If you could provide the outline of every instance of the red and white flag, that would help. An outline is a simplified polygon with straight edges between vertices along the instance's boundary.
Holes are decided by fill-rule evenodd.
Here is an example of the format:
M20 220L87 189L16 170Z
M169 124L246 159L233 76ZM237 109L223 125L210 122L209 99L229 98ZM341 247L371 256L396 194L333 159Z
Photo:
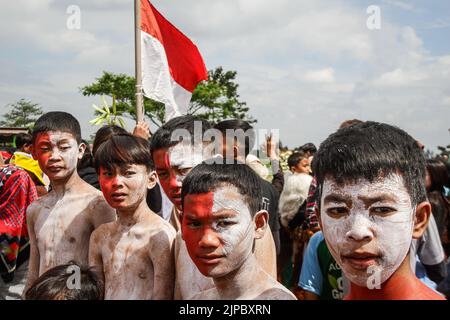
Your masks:
M165 104L165 121L169 120L174 117L187 113L192 93L200 81L209 79L205 65L196 45L160 14L153 6L149 0L141 0L141 46L142 68L142 83L145 96L161 102Z

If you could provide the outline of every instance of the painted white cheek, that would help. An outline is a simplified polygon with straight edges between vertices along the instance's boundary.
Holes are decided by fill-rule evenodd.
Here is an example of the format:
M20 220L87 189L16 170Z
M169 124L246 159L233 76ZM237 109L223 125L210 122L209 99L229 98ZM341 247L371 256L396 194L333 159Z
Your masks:
M400 211L390 217L381 218L379 217L374 218L380 231L379 234L379 247L384 255L382 268L383 276L382 275L383 281L387 280L400 265L409 251L412 239L413 225L412 213L407 211Z

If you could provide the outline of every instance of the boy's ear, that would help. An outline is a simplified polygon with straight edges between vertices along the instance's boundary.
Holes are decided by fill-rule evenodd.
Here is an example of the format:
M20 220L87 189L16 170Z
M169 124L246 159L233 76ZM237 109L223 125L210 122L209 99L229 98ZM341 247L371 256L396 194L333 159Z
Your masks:
M413 237L413 239L419 239L423 234L427 227L428 223L431 213L431 206L429 202L425 201L419 204L418 203L416 210L414 218Z
M157 182L157 178L156 171L153 170L148 174L147 189L151 189L154 188Z
M264 210L261 210L255 214L253 219L255 223L255 229L254 238L257 239L261 239L264 235L268 225L268 212Z
M78 149L79 155L78 153L78 158L79 160L82 159L83 156L86 149L86 146L83 142L79 144Z

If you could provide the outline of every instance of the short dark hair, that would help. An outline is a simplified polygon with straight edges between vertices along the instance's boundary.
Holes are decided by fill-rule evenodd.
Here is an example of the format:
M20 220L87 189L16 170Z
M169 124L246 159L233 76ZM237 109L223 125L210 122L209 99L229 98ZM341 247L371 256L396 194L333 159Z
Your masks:
M314 155L317 151L317 150L316 146L312 143L305 143L305 144L301 146L296 150L299 151L303 151L310 154L310 155Z
M81 142L81 130L80 125L77 119L72 115L66 112L58 111L51 111L53 112L48 112L38 118L33 128L32 135L32 142L34 143L36 138L38 134L50 131L57 131L66 132L72 134L76 140L79 145Z
M308 158L308 154L306 152L302 151L298 151L293 153L288 157L287 161L289 169L296 166L302 159L306 159Z
M152 159L148 141L144 139L128 133L124 133L111 136L109 140L101 144L98 148L94 156L94 161L97 172L99 172L101 166L111 170L115 164L120 167L131 164L144 165L148 171L154 170L154 165Z
M188 194L198 194L212 192L223 186L234 186L239 191L248 207L252 216L261 209L261 188L259 178L255 172L245 164L218 164L216 163L210 164L203 163L193 168L183 181L181 194L182 206L185 198Z
M92 154L94 155L101 144L106 141L112 136L118 134L127 133L127 131L123 128L116 125L106 125L97 130L93 143Z
M319 188L323 185L324 179L330 177L338 183L354 182L362 177L372 182L378 177L396 173L401 175L405 186L409 193L413 205L426 201L425 180L425 158L416 141L407 133L397 127L382 123L369 121L352 125L339 130L329 136L320 146L318 151L315 155L312 164Z
M25 300L103 300L104 294L104 288L102 280L94 270L85 266L79 266L76 262L72 261L67 264L60 265L50 269L40 276L26 292L25 295ZM77 270L74 268L79 268L80 274L80 288L69 288L68 285L69 277L73 276L73 270Z
M448 181L448 170L444 162L440 160L436 159L426 159L426 168L431 180L431 184L429 192L435 191L444 192L444 187Z
M15 138L15 144L17 149L21 149L24 146L32 143L32 135L28 133L18 133Z
M150 146L152 153L156 150L165 148L169 148L176 145L182 141L175 141L171 139L173 132L178 129L183 129L187 131L190 135L191 139L191 144L195 143L194 142L194 131L195 123L201 123L202 131L202 137L199 138L203 140L203 135L207 130L211 128L211 124L207 121L192 115L186 115L182 116L176 117L163 124L152 136L150 142Z
M230 120L225 120L218 123L213 127L222 132L222 135L226 138L227 129L237 130L241 130L245 133L244 144L244 154L246 158L250 152L253 148L255 143L255 138L256 140L254 128L246 121L241 119L228 119ZM239 143L239 138L238 141Z

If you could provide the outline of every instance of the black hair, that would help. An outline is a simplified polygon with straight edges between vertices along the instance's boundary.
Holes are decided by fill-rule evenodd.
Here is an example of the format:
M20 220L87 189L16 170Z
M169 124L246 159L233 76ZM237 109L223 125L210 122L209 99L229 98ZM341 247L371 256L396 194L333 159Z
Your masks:
M435 191L444 192L444 187L448 181L448 172L447 167L443 161L436 159L426 159L426 168L431 180L431 184L429 192Z
M176 145L182 141L181 136L179 140L173 140L172 135L175 130L185 130L190 136L191 144L193 145L196 139L203 142L203 134L211 128L211 124L207 121L192 115L185 115L183 116L175 117L164 124L155 132L151 138L150 143L150 147L152 152L159 149L169 148ZM201 123L201 137L194 137L195 131L194 129L196 125L200 125Z
M115 125L107 125L102 127L96 132L96 134L93 143L92 154L95 156L97 150L101 144L109 139L112 135L127 133L127 131L123 128L119 126Z
M147 171L154 171L154 166L151 155L149 143L147 140L128 133L119 134L113 135L99 146L94 157L95 167L98 174L100 167L112 169L114 165L121 167L126 165L133 164L142 165L146 166Z
M28 133L18 133L16 136L15 140L15 144L17 149L20 149L26 145L27 145L32 143L32 135Z
M78 265L76 262L72 261L67 264L60 265L50 269L40 276L26 292L25 295L25 300L103 300L104 294L104 288L103 283L97 273L91 268ZM70 277L76 276L76 270L79 270L80 280L80 288L70 288L68 284L71 280Z
M58 111L51 111L53 112L48 112L38 118L34 125L32 133L32 142L34 142L38 134L50 131L57 131L66 132L72 134L76 140L79 145L81 142L81 130L80 125L77 119L72 115L66 112Z
M213 127L222 132L223 137L227 138L227 130L234 130L235 135L237 135L236 130L242 130L245 135L244 142L244 146L241 145L241 147L244 147L244 154L246 158L250 152L253 148L255 143L255 138L256 140L254 128L246 121L241 119L228 119L230 120L225 120L218 123ZM238 142L242 139L235 138Z
M301 146L296 150L299 151L303 151L307 153L309 153L309 155L313 155L317 152L317 148L316 147L313 143L305 143L305 144Z
M235 186L239 192L243 197L247 205L252 216L261 209L261 190L259 178L255 172L245 164L219 164L215 163L209 164L203 163L193 168L183 181L181 194L182 204L183 205L185 196L189 194L198 194L212 192L223 186Z
M308 158L308 154L306 152L302 151L298 151L293 153L288 157L287 161L289 169L296 166L302 159L306 159Z
M405 132L397 127L382 123L367 121L367 122L355 124L341 129L330 135L320 146L314 157L312 165L317 181L318 187L322 186L325 178L332 178L338 183L354 182L359 179L363 178L373 182L376 178L394 173L401 174L405 186L409 193L413 205L426 201L425 178L425 158L415 139Z

